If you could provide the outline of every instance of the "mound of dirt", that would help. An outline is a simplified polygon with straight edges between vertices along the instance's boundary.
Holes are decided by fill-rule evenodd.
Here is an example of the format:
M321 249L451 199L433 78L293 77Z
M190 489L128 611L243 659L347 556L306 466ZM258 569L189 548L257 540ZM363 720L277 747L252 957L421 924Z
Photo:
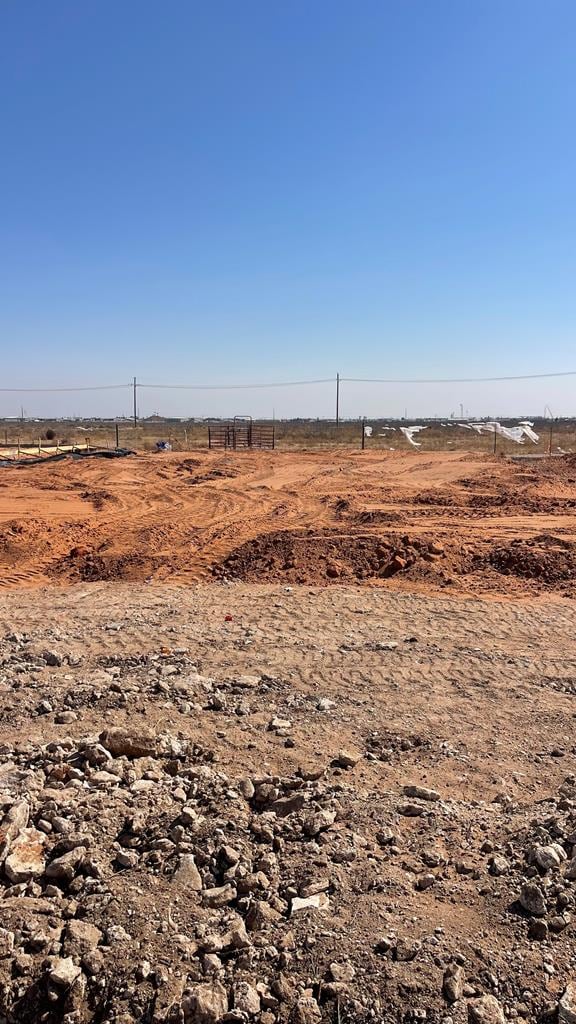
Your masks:
M117 556L111 555L103 555L82 546L72 548L70 552L52 564L48 571L52 577L65 579L70 582L125 581L137 581L154 572L159 561L153 557L133 552Z
M229 554L223 562L213 567L214 576L241 579L246 581L283 579L298 583L317 584L389 578L399 572L408 570L418 562L423 561L429 564L443 560L445 547L434 539L389 535L384 538L368 534L359 534L307 531L283 531L264 535L247 542Z
M491 552L488 559L489 564L502 574L540 581L549 584L576 580L576 545L570 544L554 537L543 536L528 540L516 540L507 545L496 546Z

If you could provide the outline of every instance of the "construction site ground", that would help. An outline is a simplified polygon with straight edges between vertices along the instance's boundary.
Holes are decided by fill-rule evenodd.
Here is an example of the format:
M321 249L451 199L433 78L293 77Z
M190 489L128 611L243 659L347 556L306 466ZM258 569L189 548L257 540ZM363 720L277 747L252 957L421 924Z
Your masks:
M576 461L571 458L518 462L452 453L247 452L149 455L3 470L0 479L0 801L0 1019L8 1024L348 1024L500 1024L509 1021L570 1024L576 1011L576 660L574 595L576 556Z

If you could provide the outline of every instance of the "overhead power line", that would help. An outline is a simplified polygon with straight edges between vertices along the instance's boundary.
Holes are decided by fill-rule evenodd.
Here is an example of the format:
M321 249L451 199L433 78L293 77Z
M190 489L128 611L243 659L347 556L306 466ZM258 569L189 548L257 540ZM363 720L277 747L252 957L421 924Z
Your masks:
M67 392L99 391L121 389L132 387L132 384L116 384L114 385L90 386L60 387L44 387L40 388L32 387L9 388L1 387L0 392L7 393L37 393L41 392L46 393Z
M176 384L130 382L121 384L87 386L21 387L0 387L0 393L65 393L116 390L137 388L171 390L263 390L275 388L295 387L334 383L338 382L338 376L324 378L303 380L262 383ZM489 383L557 378L576 376L576 370L543 373L477 377L427 378L359 378L340 376L339 382L377 384L436 384Z
M566 371L546 373L516 375L481 377L453 378L357 378L340 377L341 381L361 383L411 384L434 384L459 383L503 382L507 381L540 379L576 376L576 371Z
M160 389L183 390L233 390L262 389L303 386L332 383L337 379L334 377L320 379L252 384L180 384L176 385L172 384L149 384L139 383L138 388Z

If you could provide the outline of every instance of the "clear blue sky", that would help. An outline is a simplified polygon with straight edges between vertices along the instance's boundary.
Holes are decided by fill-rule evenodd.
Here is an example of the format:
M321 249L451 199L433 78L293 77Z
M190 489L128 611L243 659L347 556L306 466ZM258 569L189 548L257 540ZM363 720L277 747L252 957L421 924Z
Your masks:
M575 0L306 0L284 4L261 0L56 0L11 0L0 8L0 90L2 154L0 162L0 321L3 386L124 382L134 375L147 382L243 382L331 376L452 376L576 369L576 58ZM461 401L473 414L540 411L547 402L556 414L576 413L576 378L519 385L343 388L343 414L448 414ZM141 392L141 412L220 413L332 414L332 388L299 391L190 394ZM92 396L22 396L30 413L116 412L129 407L129 396L104 393ZM22 397L0 395L0 412L18 412Z

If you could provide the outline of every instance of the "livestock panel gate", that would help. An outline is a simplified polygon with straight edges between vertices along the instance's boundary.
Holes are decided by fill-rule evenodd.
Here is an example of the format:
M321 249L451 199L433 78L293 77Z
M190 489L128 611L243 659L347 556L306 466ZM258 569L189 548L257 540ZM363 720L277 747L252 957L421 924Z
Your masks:
M238 450L243 449L265 449L269 450L275 448L275 428L273 424L254 424L251 416L236 416L232 421L208 426L208 437L209 449L218 448Z

